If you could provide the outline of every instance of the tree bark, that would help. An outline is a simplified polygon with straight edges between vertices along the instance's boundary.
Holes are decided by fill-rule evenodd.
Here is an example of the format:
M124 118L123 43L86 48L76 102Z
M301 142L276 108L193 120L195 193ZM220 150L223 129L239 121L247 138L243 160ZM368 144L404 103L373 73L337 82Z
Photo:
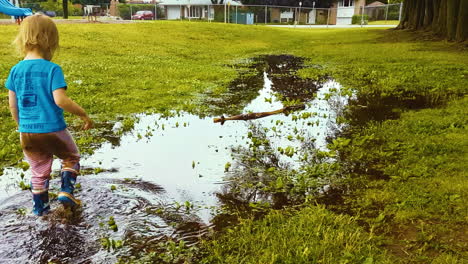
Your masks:
M447 38L452 41L455 40L456 33L457 29L458 17L458 9L460 5L460 0L447 0Z
M468 40L468 0L460 0L458 19L456 35L456 40L459 41L464 41Z
M428 29L432 24L432 21L434 17L433 10L433 4L431 4L431 0L425 0L425 12L424 16L423 25L424 29Z
M440 35L445 37L446 35L447 29L446 31L447 19L447 0L441 0L440 4L439 15L438 27L438 31L434 32Z
M403 7L402 19L397 29L428 30L451 41L464 41L468 40L468 0L405 0Z
M423 11L423 10L420 9L420 4L422 0L414 0L411 9L407 12L409 12L409 23L408 28L411 29L417 30L418 28L419 20L422 15Z
M433 30L431 31L438 32L439 28L439 24L438 26L439 20L439 16L440 0L434 0L433 3L433 16L431 28Z

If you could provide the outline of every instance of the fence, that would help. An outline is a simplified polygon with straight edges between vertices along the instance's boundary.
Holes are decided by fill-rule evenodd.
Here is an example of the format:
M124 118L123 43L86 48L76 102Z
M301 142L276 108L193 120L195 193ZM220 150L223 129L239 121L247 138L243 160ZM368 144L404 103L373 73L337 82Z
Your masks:
M193 5L185 4L171 5L158 4L156 5L127 3L129 4L119 4L120 16L124 19L133 19L136 12L145 10L153 13L152 20L188 20L245 24L312 25L346 25L355 24L362 25L370 23L373 24L397 24L401 18L402 4L393 4L373 6L364 6L360 7L356 6L327 8L316 8L296 6L242 5L238 4L226 5ZM127 10L122 14L122 6L126 6Z
M346 25L355 24L359 25L372 24L380 25L391 24L397 24L401 18L402 8L402 4L398 4L358 6L342 6L330 8L316 8L297 6L243 5L234 2L230 2L234 4L195 5L185 4L172 5L136 3L118 4L114 15L110 13L108 4L101 5L102 10L101 14L105 15L118 16L126 20L140 19L163 20L183 20L232 23L243 24L311 25ZM26 7L32 7L34 11L39 11L39 5ZM71 5L68 12L75 9ZM146 11L144 16L138 15Z

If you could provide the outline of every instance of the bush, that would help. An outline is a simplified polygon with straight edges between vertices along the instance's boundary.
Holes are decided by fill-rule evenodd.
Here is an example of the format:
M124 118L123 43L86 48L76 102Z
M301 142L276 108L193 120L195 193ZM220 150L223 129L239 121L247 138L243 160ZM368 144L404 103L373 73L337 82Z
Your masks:
M368 24L369 18L369 16L367 15L353 15L352 20L352 24L361 24L362 16L363 18L364 24Z
M387 20L399 20L400 13L398 12L400 11L391 11L391 12L389 11L388 13Z
M41 11L39 12L53 11L55 12L57 16L63 16L63 11L62 0L52 1L54 0L49 0L45 2L35 3L29 3L23 7L31 8L34 12L36 12ZM71 1L69 1L68 4L68 15L75 16L81 16L83 13L82 9L77 7L73 6Z

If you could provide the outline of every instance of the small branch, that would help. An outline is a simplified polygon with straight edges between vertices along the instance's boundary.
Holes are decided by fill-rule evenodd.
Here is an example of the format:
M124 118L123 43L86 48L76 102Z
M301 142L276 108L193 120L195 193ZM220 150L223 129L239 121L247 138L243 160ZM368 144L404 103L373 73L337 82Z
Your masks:
M225 121L230 120L249 120L261 118L268 116L279 114L284 112L284 113L288 114L290 112L299 110L303 110L305 109L305 105L303 104L299 104L301 105L295 105L289 106L276 110L268 112L249 113L237 115L229 117L226 117L222 116L219 118L214 118L214 123L220 123L223 125Z

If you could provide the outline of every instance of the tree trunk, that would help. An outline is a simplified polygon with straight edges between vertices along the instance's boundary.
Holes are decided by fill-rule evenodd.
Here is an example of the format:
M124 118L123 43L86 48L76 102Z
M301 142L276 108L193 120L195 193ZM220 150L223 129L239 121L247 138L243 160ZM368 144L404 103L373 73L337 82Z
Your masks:
M459 10L458 9L460 5L460 0L447 0L447 36L448 40L455 40L456 33L457 29L458 17Z
M447 0L441 0L440 5L439 14L438 29L435 33L445 37L446 36L447 12Z
M425 0L425 12L424 16L423 25L424 29L428 29L432 24L432 21L434 17L433 8L433 4L431 4L431 0Z
M68 0L62 0L63 12L63 17L64 19L68 19Z
M459 41L464 41L468 40L468 1L466 0L461 0L460 3L459 8L458 19L456 35L456 40Z
M429 30L451 41L464 41L468 40L468 0L405 0L403 7L402 19L397 29Z
M417 29L422 29L424 28L424 24L426 12L426 1L424 0L420 0L418 1L419 3L418 8L416 12L420 13L419 14L417 22Z
M439 14L440 4L440 0L434 0L433 3L433 16L431 28L433 30L431 31L438 32L439 28Z
M413 3L412 8L408 11L409 13L409 23L408 28L411 29L417 30L420 18L422 16L423 10L420 9L420 3L424 0L414 0Z
M401 18L401 20L398 26L397 25L397 29L406 29L408 27L409 11L410 8L405 5L411 4L409 3L404 3L404 7L402 11Z

